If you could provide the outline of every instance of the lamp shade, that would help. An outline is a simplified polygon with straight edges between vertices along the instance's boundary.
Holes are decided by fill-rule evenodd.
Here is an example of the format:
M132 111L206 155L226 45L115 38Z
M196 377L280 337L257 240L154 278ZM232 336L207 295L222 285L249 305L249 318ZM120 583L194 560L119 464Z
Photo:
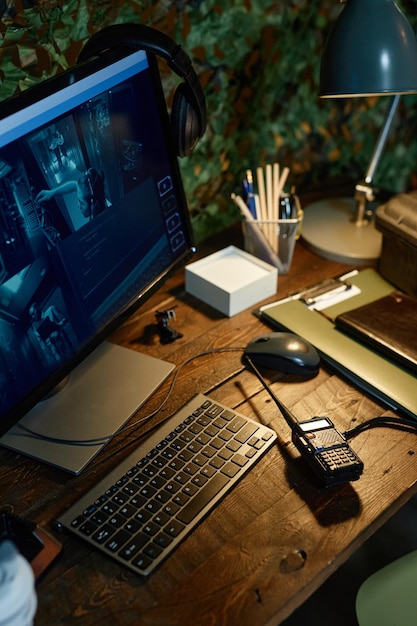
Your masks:
M407 19L393 0L348 0L338 17L326 44L321 63L320 82L320 97L344 97L383 94L397 94L417 92L417 42L415 34Z

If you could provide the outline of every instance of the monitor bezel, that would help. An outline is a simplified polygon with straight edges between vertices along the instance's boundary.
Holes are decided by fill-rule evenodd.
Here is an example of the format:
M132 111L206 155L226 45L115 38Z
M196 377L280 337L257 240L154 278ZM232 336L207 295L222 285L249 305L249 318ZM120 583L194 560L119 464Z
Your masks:
M38 403L53 392L68 376L82 362L105 340L151 297L173 273L179 269L195 254L196 250L189 212L170 124L169 115L156 57L152 53L144 52L147 58L151 78L167 148L167 152L181 210L187 243L183 252L169 265L139 292L80 349L62 366L23 398L17 405L0 417L0 435L4 434ZM36 85L27 90L0 103L0 121L66 88L100 70L134 53L130 50L118 48L107 51L98 57L90 59Z

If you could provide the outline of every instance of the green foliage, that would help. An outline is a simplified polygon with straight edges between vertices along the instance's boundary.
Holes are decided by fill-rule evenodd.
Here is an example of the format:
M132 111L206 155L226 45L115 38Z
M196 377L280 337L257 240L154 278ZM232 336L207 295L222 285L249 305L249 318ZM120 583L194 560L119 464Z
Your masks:
M192 58L206 94L208 114L207 132L190 158L180 160L180 165L197 239L201 239L238 218L236 209L230 200L230 192L240 190L240 181L245 169L276 160L291 168L290 184L296 184L298 188L333 175L346 174L357 181L367 168L389 102L383 98L335 101L318 99L318 83L320 56L328 31L341 7L336 0L174 0L27 0L0 0L0 56L0 98L5 98L73 64L84 41L96 30L117 22L140 22L152 25L170 35L183 45ZM416 186L417 142L415 138L416 96L403 97L378 173L376 183L397 192ZM416 28L415 0L404 0L402 6ZM161 67L169 102L176 81Z
M193 157L181 165L186 188L193 190L191 209L199 236L237 216L236 210L230 203L230 191L239 191L241 178L246 168L277 160L291 168L291 182L299 187L333 175L347 174L357 181L364 175L389 103L385 98L338 101L321 101L318 97L318 86L320 55L330 24L340 10L336 3L323 0L289 0L279 3L268 0L231 0L225 5L211 1L189 4L177 25L177 36L183 36L185 45L200 62L200 73L205 81L210 123L205 141L201 143ZM411 125L415 117L415 97L404 98L388 145L378 170L376 182L395 191L400 191L410 186L416 162L417 147Z

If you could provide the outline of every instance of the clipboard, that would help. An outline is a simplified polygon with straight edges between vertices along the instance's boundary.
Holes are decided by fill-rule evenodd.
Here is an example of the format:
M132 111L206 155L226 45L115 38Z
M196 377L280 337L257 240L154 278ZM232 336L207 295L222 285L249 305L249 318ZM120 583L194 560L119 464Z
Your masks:
M275 329L293 332L308 340L318 351L322 360L344 378L393 410L402 412L417 419L417 406L416 377L411 372L336 328L333 320L339 314L381 298L393 292L395 288L371 268L359 271L354 271L337 278L335 288L322 294L314 302L306 303L304 294L314 286L290 295L276 302L264 306L256 311L257 315Z

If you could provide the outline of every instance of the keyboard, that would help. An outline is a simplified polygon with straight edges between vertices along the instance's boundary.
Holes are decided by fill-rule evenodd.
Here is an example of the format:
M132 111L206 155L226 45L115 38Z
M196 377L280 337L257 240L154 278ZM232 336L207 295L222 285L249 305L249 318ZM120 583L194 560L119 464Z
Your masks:
M159 565L248 471L275 442L277 438L274 431L202 394L198 394L160 426L124 460L101 481L59 517L58 524L88 542L92 546L142 576L149 576Z

